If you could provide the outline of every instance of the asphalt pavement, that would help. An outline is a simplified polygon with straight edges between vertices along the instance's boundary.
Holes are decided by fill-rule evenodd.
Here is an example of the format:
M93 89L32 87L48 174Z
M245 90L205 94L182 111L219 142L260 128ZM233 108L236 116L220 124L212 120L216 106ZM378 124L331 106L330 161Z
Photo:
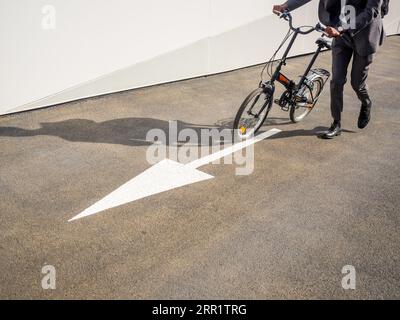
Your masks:
M275 128L283 131L254 145L254 171L251 175L236 176L236 164L207 164L197 170L215 177L138 200L74 221L69 220L150 167L145 155L150 145L145 134L153 128L169 132L169 121L177 120L179 129L228 128L241 102L250 91L257 87L262 65L222 74L86 99L40 110L0 117L0 272L0 298L57 299L116 299L271 299L389 299L400 298L400 219L399 215L400 195L400 81L400 37L389 37L376 57L370 72L369 85L374 104L371 123L364 131L356 128L360 105L350 85L346 86L343 120L344 134L331 141L317 139L316 134L330 125L329 92L328 86L314 111L300 124L290 124L287 113L275 107L263 131ZM42 266L53 265L56 271L56 290L42 289ZM356 290L342 289L342 268L347 265L355 266L356 274ZM310 56L289 59L286 74L296 78L303 70ZM330 51L321 55L316 66L330 69ZM155 177L151 183L157 185L161 182Z

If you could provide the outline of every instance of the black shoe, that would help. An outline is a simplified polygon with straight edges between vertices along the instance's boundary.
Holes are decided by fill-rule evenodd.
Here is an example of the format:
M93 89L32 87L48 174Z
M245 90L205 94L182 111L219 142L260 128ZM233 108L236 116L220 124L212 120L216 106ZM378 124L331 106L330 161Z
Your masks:
M360 129L364 129L368 124L371 118L371 105L366 106L362 105L361 107L360 114L358 120L358 128Z
M341 135L342 130L341 127L340 123L336 122L334 122L331 126L329 130L319 135L318 137L322 139L332 139L337 136Z

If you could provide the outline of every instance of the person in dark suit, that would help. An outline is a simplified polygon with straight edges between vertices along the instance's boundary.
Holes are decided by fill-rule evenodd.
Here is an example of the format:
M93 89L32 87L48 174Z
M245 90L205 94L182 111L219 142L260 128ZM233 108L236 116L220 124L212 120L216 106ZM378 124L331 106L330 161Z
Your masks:
M358 97L361 102L361 108L358 120L358 126L361 130L366 127L370 120L372 103L368 91L367 80L369 67L379 46L383 43L385 36L382 20L381 12L382 0L319 0L319 17L321 22L328 27L325 30L330 37L334 38L332 46L332 69L331 92L331 113L334 120L329 130L320 135L319 138L331 139L341 134L341 114L343 110L343 94L344 86L347 81L347 70L351 60L353 57L351 76L351 84ZM275 5L272 11L292 11L312 0L289 0L281 5ZM354 17L349 17L351 21L345 21L341 16L343 3L354 8Z

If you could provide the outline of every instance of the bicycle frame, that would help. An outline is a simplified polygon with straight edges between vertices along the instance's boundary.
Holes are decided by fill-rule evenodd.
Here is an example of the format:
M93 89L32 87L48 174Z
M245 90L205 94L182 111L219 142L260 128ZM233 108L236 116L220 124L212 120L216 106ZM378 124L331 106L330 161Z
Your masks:
M274 73L270 81L270 85L274 85L275 81L277 81L283 85L288 89L293 89L295 84L292 80L290 80L284 75L281 72L282 66L286 65L286 61L289 54L296 40L298 35L300 34L299 29L296 29L289 44ZM306 78L325 45L317 40L318 47L304 73L302 76L300 81L297 86L298 88L302 87Z

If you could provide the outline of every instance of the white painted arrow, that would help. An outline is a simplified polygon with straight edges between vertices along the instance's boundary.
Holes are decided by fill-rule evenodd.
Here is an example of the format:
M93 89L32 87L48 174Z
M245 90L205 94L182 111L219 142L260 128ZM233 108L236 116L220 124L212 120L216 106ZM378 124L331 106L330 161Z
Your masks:
M276 129L272 129L248 140L238 143L214 153L198 159L187 164L182 164L172 160L166 159L156 164L126 183L81 213L69 220L70 221L76 220L85 217L125 204L156 194L194 183L214 178L215 177L197 170L197 168L227 156L228 155L245 148L280 132L282 130Z

